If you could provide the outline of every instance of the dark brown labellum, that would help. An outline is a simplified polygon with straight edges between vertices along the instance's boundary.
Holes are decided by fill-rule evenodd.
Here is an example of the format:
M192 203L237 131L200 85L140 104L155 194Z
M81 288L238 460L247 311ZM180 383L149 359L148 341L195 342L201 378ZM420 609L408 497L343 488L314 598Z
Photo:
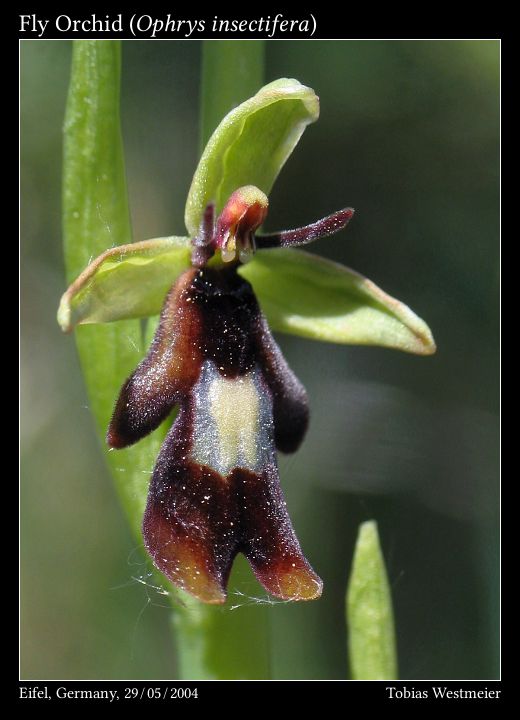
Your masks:
M157 427L178 403L180 411L161 449L152 477L143 525L144 542L157 567L174 583L208 604L225 602L226 586L234 557L241 551L248 559L257 578L271 594L282 599L307 600L320 596L323 584L304 557L291 524L279 481L275 450L292 453L301 443L309 421L306 391L289 368L271 334L249 283L231 267L226 269L192 268L179 278L167 296L151 350L121 390L107 436L109 446L119 448L131 445Z

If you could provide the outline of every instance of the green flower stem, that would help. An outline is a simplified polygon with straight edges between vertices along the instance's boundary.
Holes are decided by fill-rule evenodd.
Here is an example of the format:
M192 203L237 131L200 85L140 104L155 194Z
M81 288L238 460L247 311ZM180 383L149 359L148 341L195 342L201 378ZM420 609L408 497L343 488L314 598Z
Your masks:
M349 658L352 679L361 680L384 680L397 679L397 660L395 634L391 595L383 556L380 548L377 525L373 520L360 525L354 556L352 569L348 585L346 602Z
M174 615L174 624L178 640L179 670L181 678L250 679L268 679L270 675L268 606L257 604L231 610L231 606L241 603L232 593L238 587L244 588L244 582L250 586L254 578L244 558L240 557L235 561L229 585L229 600L223 608L205 606L186 595L185 601L188 612ZM259 89L263 81L263 42L249 42L205 41L203 47L203 70L201 88L201 127L202 149L208 138L226 113L234 106L245 100Z

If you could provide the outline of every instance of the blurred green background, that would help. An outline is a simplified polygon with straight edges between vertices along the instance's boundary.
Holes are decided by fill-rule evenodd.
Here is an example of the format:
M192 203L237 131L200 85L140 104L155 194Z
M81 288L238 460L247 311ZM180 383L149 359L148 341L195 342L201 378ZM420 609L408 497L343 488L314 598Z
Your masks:
M495 678L499 672L498 422L499 170L499 41L276 41L266 46L266 82L287 75L313 87L321 98L321 119L307 130L271 193L268 231L303 225L347 204L357 209L348 231L315 244L313 251L351 266L412 307L431 327L439 348L435 357L422 358L382 349L327 345L286 336L277 336L289 362L308 389L312 412L309 437L295 456L280 457L281 478L293 522L307 556L326 584L319 602L298 605L274 604L271 610L271 673L278 678L344 678L347 673L343 602L357 528L364 519L377 519L393 592L401 678ZM22 349L21 610L21 673L23 678L173 678L176 672L167 597L139 581L146 573L146 561L128 531L98 445L72 337L62 335L54 318L64 283L60 222L61 134L71 54L68 41L22 41L21 46ZM183 233L184 201L198 158L199 41L128 41L123 44L122 118L134 239Z

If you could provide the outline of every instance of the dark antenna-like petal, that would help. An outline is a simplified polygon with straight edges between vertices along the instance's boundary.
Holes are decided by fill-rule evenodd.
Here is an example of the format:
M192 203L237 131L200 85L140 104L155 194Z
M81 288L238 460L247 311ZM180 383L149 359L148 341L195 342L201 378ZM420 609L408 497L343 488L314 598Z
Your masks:
M198 235L192 241L193 248L192 253L192 265L195 267L204 267L207 263L214 253L214 249L213 240L214 236L215 210L215 203L211 202L206 206L200 226Z
M308 244L320 238L331 235L339 231L345 227L353 216L354 212L353 208L345 208L334 213L309 225L299 228L260 236L256 234L255 238L258 249L298 246Z

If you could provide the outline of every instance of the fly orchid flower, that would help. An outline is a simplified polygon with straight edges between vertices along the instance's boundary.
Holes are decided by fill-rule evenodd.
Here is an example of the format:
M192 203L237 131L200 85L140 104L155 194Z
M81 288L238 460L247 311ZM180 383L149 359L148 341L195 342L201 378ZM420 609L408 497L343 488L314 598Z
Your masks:
M163 300L160 322L148 353L122 388L106 435L110 448L125 448L153 431L178 406L179 412L163 444L152 475L143 524L144 543L156 566L175 584L206 603L223 603L234 557L241 552L247 557L257 578L272 595L286 600L309 600L321 596L322 583L303 554L290 521L279 480L276 451L293 452L300 446L308 426L307 392L289 368L269 329L268 319L275 328L323 340L383 345L421 354L434 353L435 347L429 328L412 311L351 270L293 248L344 229L354 213L349 207L303 228L267 235L257 232L267 216L269 189L307 124L318 118L318 99L312 90L286 78L268 85L225 117L208 143L192 183L185 213L190 238L163 238L111 248L89 265L63 296L57 318L65 331L82 322L101 322L156 314Z

